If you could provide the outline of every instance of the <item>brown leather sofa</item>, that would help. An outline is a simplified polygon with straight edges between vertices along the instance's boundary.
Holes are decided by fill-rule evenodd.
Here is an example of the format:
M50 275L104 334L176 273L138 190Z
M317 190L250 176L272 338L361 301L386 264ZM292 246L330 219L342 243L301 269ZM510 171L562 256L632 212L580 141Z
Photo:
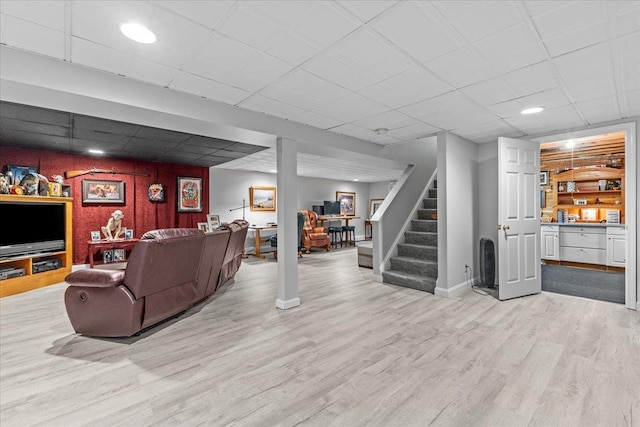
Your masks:
M317 213L311 210L301 210L305 218L302 235L302 241L308 255L311 247L324 247L328 252L331 248L331 244L327 228L318 226L318 220Z
M75 331L84 335L106 337L123 337L130 336L171 317L183 312L212 294L221 284L221 271L227 254L236 254L239 244L244 249L244 242L231 241L233 230L222 226L219 230L206 234L197 229L167 229L150 231L143 235L132 251L125 270L87 269L79 270L67 276L65 280L69 285L65 293L65 304L70 321ZM239 268L241 257L227 275L231 274L225 281L232 277Z
M227 282L234 277L241 264L242 258L244 251L245 241L249 224L247 221L238 219L231 223L223 224L223 227L228 227L231 231L228 247L224 257L217 288L218 289Z

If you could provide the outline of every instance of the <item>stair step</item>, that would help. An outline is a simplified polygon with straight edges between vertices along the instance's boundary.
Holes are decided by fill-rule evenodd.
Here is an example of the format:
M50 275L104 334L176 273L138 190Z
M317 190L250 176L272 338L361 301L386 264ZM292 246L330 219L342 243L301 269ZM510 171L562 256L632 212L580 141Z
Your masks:
M417 209L418 219L425 220L433 220L437 219L437 209Z
M433 188L437 189L437 179L433 181Z
M437 198L437 188L435 189L430 189L428 190L428 194L429 198Z
M397 270L411 274L415 274L434 278L438 276L438 265L437 261L431 261L401 256L397 256L390 259L391 265L391 270Z
M433 261L437 261L438 251L437 247L415 244L400 243L398 246L398 255L402 257L407 257L425 260Z
M411 221L411 231L428 232L437 232L437 220L429 219L417 219Z
M383 282L386 283L402 286L427 292L433 293L436 285L436 279L417 275L404 273L399 271L390 270L382 272Z
M437 198L425 198L427 199L423 199L423 208L428 209L437 209Z
M437 246L437 233L433 232L410 231L406 231L404 237L405 235L405 243L412 244L418 244L428 246Z

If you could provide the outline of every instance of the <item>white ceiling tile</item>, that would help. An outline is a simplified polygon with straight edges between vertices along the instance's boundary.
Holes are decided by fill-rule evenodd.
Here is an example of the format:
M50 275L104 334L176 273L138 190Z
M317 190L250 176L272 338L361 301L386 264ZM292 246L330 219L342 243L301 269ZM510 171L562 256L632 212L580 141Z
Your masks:
M431 98L453 90L451 85L427 72L424 68L417 66L413 68L389 79L385 81L392 86L414 95L422 100Z
M415 119L399 112L391 110L380 114L368 117L364 119L359 120L354 124L373 130L381 128L385 128L389 130L411 125L417 121Z
M167 86L176 74L178 70L156 63L140 57L112 49L73 36L71 46L73 54L73 62L99 69L108 71L162 86Z
M326 54L322 54L312 59L303 66L304 69L318 76L330 81L334 82L343 87L351 90L356 91L377 82L376 78L351 64L349 64L333 56Z
M157 0L152 2L159 6L170 10L178 14L201 24L209 28L215 28L222 18L228 13L234 2L221 0L212 1L190 0Z
M474 125L456 129L453 130L454 133L461 136L476 142L478 137L493 135L498 135L507 137L511 137L523 134L511 126L503 120L496 120Z
M315 109L313 111L347 122L352 122L389 110L387 107L356 94L351 94Z
M363 139L368 140L366 139L376 134L369 129L358 126L354 124L345 124L332 128L331 131L333 132L349 136L356 138Z
M308 14L290 27L290 31L294 34L309 40L323 47L328 47L356 29L360 26L356 19L349 16L347 12L328 2L319 2L315 1L310 9Z
M583 26L564 33L559 36L552 38L543 38L546 47L551 57L556 57L565 53L569 52L607 40L608 36L608 30L607 23L603 20L589 25Z
M574 1L562 5L558 7L537 15L533 17L533 22L537 29L543 40L547 40L552 39L575 30L604 20L605 14L605 2L601 1Z
M503 73L518 69L544 60L545 56L536 41L536 37L531 31L525 23L519 23L474 44L474 47L482 57L486 59L498 73Z
M550 130L556 130L567 129L587 125L584 121L577 113L573 105L567 105L562 107L551 109L547 109L538 114L540 120L544 122Z
M347 95L351 92L320 78L303 70L295 70L280 81L279 84L290 89L327 102L332 101Z
M321 48L311 43L291 34L283 34L270 46L266 47L264 51L274 56L297 66L303 63L319 52L320 52Z
M513 98L516 96L513 92L502 78L503 77L497 77L492 79L474 84L461 89L460 91L478 103L484 105L490 105L505 101Z
M623 58L622 68L623 80L623 87L619 90L630 91L640 89L640 53L635 53L637 54L628 55Z
M384 82L378 83L363 89L358 92L359 94L363 95L372 100L392 108L397 108L418 102L425 99L416 93L411 93L395 87L386 81Z
M264 87L268 84L268 80L257 77L239 69L234 68L223 65L217 62L213 62L199 57L193 56L185 62L181 68L188 73L195 74L208 79L213 80L232 86L251 92L257 91Z
M64 17L65 3L61 1L25 0L19 1L2 1L1 6L0 13L5 14L59 31L64 32Z
M617 95L605 98L601 98L577 103L575 106L583 116L590 124L595 123L619 119L623 117L620 113Z
M249 96L249 92L220 83L216 82L184 72L180 72L171 83L169 86L172 89L178 90L205 97L225 103L234 105Z
M60 59L65 59L65 44L64 33L52 29L47 27L18 19L8 15L2 14L0 17L0 43Z
M310 110L316 108L325 103L324 101L309 96L304 93L296 91L280 85L272 85L260 91L260 95L282 102L298 107L304 110Z
M403 140L410 140L427 136L441 131L441 129L429 125L421 122L415 122L415 123L402 127L390 130L387 135L399 138Z
M297 107L258 95L255 95L242 102L239 106L252 110L268 114L276 117L287 118L301 114L304 110Z
M385 79L400 73L412 67L413 63L391 45L369 30L363 29L351 34L343 40L332 47L332 52L341 56L345 59L359 66L368 70L380 80Z
M219 63L230 67L243 69L258 58L262 53L258 50L245 45L222 35L214 33L202 48L199 56L210 61Z
M400 48L421 62L425 62L452 51L461 46L447 28L443 28L437 20L427 14L418 2L407 2L391 9L372 24L373 28Z
M241 2L237 2L232 9L223 22L219 27L219 31L235 39L243 42L253 47L261 50L270 46L285 32L283 29L262 16L248 5Z
M618 94L618 97L621 101L622 117L629 117L636 116L640 115L640 90L636 90Z
M360 19L363 22L368 22L372 19L377 16L390 7L397 3L397 1L369 0L349 0L345 1L338 1L338 3Z
M539 133L543 132L547 129L547 125L540 120L534 115L517 115L503 120L517 129L521 131L526 135L530 135Z
M506 118L515 116L520 114L523 109L539 106L546 108L558 108L570 104L569 100L561 89L557 88L497 103L487 106L488 109L501 118Z
M245 69L246 72L260 78L272 81L277 79L293 69L293 66L279 59L266 54L261 53L250 63L249 63Z
M622 35L637 31L640 20L640 3L636 1L619 1L608 5L608 7L617 6L618 10L618 13L612 26L615 35Z
M593 99L606 97L616 93L612 70L612 61L609 42L601 45L594 46L570 53L554 59L554 62L568 89L574 101L578 102Z
M497 75L490 64L470 48L466 47L447 54L427 63L428 67L453 86L459 88L493 77Z
M437 1L433 3L436 7L468 42L474 42L517 23L523 20L513 2L502 1Z
M549 65L545 62L541 62L503 75L503 79L512 92L518 97L524 96L535 93L540 92L558 87L558 84L551 71Z
M528 11L530 16L535 16L546 13L552 10L557 9L566 5L570 3L575 0L556 0L552 1L546 0L528 0L523 3L525 7Z
M243 0L243 4L247 5L256 10L260 15L265 16L281 25L289 26L293 23L298 21L310 13L310 11L314 6L313 1L306 1L302 0L290 1L273 0L265 1L247 1Z

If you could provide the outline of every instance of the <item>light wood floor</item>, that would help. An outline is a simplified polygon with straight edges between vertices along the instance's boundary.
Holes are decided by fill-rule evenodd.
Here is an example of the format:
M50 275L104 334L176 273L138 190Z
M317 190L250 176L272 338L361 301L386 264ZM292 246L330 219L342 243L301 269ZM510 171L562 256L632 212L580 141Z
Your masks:
M75 335L66 317L63 301L64 284L0 299L0 423L1 427L36 425L57 426L171 425L310 426L478 426L640 426L640 314L618 305L546 293L504 302L468 292L458 298L447 299L370 280L371 270L357 268L355 249L307 254L300 262L300 307L282 312L274 307L276 264L271 260L250 260L242 266L233 284L177 320L169 322L133 340L100 340Z

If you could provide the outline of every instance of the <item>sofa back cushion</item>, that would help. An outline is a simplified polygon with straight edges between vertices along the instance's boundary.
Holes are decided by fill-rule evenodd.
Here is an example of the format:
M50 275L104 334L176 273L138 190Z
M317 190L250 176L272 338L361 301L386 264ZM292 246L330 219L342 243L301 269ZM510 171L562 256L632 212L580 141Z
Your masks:
M196 292L195 303L209 296L215 292L228 244L231 233L229 229L221 228L207 233L206 236L202 256Z
M131 252L124 278L124 283L137 300L141 298L175 287L181 286L187 289L193 288L191 298L195 298L195 288L198 278L200 261L206 235L199 229L164 229L151 231L144 234Z

